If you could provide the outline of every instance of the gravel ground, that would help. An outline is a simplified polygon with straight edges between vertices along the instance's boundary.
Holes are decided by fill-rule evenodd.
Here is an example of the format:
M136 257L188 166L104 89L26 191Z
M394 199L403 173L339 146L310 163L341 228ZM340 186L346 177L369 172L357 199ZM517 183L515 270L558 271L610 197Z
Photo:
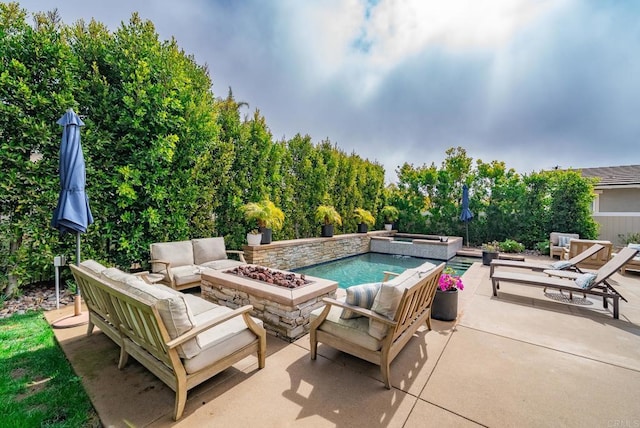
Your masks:
M56 304L55 283L39 283L27 286L20 290L20 295L7 300L0 304L0 319L8 317L15 313L22 314L29 310L49 310L56 309ZM61 287L60 294L60 308L74 302L74 295L64 287Z

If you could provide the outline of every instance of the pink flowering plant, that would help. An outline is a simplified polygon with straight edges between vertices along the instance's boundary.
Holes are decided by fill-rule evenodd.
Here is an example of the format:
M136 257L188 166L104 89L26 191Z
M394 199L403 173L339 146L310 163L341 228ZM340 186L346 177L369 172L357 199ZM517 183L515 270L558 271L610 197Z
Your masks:
M459 290L463 290L464 286L460 276L456 275L454 270L450 267L446 267L440 277L439 280L438 286L441 291L452 291L457 289Z

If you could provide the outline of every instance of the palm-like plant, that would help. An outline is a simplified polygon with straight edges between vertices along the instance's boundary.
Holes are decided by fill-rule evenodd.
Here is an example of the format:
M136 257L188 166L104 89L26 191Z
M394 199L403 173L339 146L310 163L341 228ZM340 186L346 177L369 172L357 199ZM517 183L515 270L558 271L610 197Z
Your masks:
M381 215L384 219L385 223L392 223L398 220L399 215L399 211L396 207L388 205L387 205L382 208L382 209L380 213Z
M325 205L320 205L316 210L315 216L315 220L320 223L325 225L329 225L333 224L342 225L342 219L340 215L333 206Z
M259 228L269 228L275 230L279 230L283 227L284 221L284 214L282 210L275 206L273 202L268 199L265 199L261 201L248 203L243 206L243 210L245 217L248 221L256 221Z
M354 211L354 218L357 224L365 224L368 226L373 226L375 223L375 219L371 213L371 212L362 208L356 208Z

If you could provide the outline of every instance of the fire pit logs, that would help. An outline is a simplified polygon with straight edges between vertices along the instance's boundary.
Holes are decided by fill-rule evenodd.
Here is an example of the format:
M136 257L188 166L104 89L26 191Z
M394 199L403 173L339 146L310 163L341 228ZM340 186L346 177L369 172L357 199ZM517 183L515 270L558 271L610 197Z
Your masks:
M287 288L296 288L311 283L311 281L306 280L304 274L297 275L293 273L275 271L262 266L247 265L245 266L240 266L224 272L226 273L233 274L242 277L244 277Z

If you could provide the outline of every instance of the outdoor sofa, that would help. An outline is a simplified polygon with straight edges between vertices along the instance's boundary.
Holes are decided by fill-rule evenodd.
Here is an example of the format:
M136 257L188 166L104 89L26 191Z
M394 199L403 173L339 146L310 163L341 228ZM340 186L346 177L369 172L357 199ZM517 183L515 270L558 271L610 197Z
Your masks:
M579 239L579 234L571 233L551 232L549 240L550 254L552 258L557 256L558 258L563 259L565 253L565 249L569 247L569 243L571 239Z
M317 356L317 346L320 342L380 366L383 381L386 388L391 389L390 372L390 364L410 340L419 327L425 325L430 329L431 308L440 276L445 266L445 262L437 266L427 262L417 268L405 270L402 274L388 281L386 276L382 283L364 284L347 288L347 298L343 300L324 298L325 306L311 312L310 343L311 360L315 360Z
M598 269L610 260L612 254L613 246L612 242L604 240L571 239L568 247L565 251L564 259L568 260L587 250L587 249L596 244L602 245L605 248L579 263L576 265L581 268L592 269Z
M622 268L622 273L625 274L629 271L633 271L640 272L640 256L636 255L633 259L629 260ZM630 243L626 246L629 248L633 248L639 250L640 250L640 243ZM615 256L616 254L612 254Z
M266 352L266 333L261 320L250 317L251 305L247 305L235 310L214 304L194 295L183 293L159 284L148 284L140 277L120 271L116 268L109 268L89 259L79 266L71 265L71 269L89 310L88 336L96 325L120 347L119 369L124 368L130 355L155 375L176 393L173 420L177 420L183 415L188 391L251 354L257 354L259 368L264 368Z
M162 283L179 290L200 286L200 273L203 268L208 268L216 270L230 269L246 263L243 251L226 249L223 237L214 237L179 241L156 243L150 245L151 265L151 272L163 275ZM239 260L229 259L228 254L234 254Z

